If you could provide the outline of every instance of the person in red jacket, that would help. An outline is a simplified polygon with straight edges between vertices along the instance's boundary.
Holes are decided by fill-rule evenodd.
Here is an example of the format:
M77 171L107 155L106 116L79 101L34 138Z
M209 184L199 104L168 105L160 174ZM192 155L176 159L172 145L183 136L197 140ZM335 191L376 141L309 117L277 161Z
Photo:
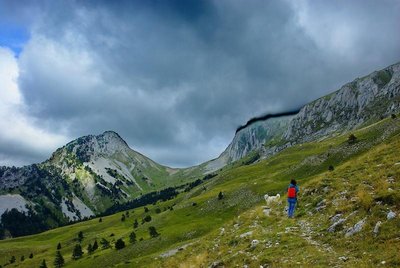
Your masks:
M287 190L288 196L288 216L289 218L293 218L294 216L295 207L297 202L297 195L299 191L299 186L298 188L296 180L292 179L289 186Z

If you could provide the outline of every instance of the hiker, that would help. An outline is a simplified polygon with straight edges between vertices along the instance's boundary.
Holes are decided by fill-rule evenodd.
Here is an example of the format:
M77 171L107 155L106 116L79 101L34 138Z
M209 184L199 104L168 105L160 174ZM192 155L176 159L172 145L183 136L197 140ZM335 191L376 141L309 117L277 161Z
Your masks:
M299 188L297 185L297 184L296 180L292 179L289 186L287 190L288 196L288 206L289 204L288 212L288 216L289 218L293 218L294 216L295 207L297 202L297 193L299 192Z

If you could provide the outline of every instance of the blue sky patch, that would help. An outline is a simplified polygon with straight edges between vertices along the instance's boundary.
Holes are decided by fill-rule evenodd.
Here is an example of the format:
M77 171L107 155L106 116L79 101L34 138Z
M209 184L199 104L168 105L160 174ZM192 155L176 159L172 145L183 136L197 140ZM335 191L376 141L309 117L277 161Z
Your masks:
M15 54L17 56L20 54L24 46L29 39L29 33L27 29L23 27L16 25L5 23L0 22L0 46L7 47L12 50Z

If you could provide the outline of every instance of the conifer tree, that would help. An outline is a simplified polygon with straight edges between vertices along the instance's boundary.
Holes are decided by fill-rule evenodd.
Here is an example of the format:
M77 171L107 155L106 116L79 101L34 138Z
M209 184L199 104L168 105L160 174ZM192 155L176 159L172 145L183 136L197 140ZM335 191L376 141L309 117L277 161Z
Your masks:
M95 242L94 242L92 247L93 251L97 250L98 248L98 243L96 239Z
M56 256L54 262L54 266L57 268L59 268L63 266L65 262L64 259L59 250L56 252Z
M91 254L93 252L93 248L92 244L89 243L87 247L88 254Z
M136 241L136 236L135 232L131 232L129 236L129 239L130 243L135 243Z
M39 267L40 268L47 268L47 265L45 260L43 259Z
M81 256L82 258L83 253L82 248L80 244L76 244L73 250L72 256L73 260L74 258L75 260L80 258Z
M63 247L61 247L61 243L59 242L57 246L57 250L59 250Z
M110 245L109 241L108 241L104 238L103 237L100 241L101 246L102 244L102 249L106 249L110 247Z
M138 228L139 225L137 220L136 218L133 225L133 228L136 228L134 229Z

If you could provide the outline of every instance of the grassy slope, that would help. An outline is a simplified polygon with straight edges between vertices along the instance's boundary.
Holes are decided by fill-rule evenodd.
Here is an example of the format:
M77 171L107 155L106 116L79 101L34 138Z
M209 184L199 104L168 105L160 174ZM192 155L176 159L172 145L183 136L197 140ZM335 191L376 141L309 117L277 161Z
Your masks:
M258 268L261 263L275 266L290 265L301 263L305 265L322 265L347 264L351 266L378 264L383 260L392 265L400 264L398 254L400 247L399 218L389 221L384 220L389 208L399 213L399 185L400 165L394 165L400 160L397 154L400 147L400 121L387 119L355 132L359 140L355 145L347 145L347 135L292 147L271 158L252 165L242 166L240 161L223 169L218 176L186 193L179 195L176 199L149 206L152 222L140 225L136 232L138 239L145 239L132 245L127 242L134 218L141 221L145 214L142 207L130 212L130 217L124 222L119 221L122 213L103 218L102 224L96 219L22 238L0 241L0 265L7 263L13 254L17 259L17 263L7 267L38 267L41 260L46 259L48 264L53 262L57 243L61 242L63 246L61 251L68 267L108 267L116 265L123 267L190 267L207 266L218 259L229 267L245 263ZM264 216L262 210L262 194L284 193L289 178L297 178L301 187L300 205L295 220L287 220L283 213L284 203L273 206L270 218ZM88 244L103 237L113 241L122 237L129 246L119 252L114 249L98 250L90 256L85 252L84 257L77 261L71 260L72 247L76 244L75 238L80 230L86 235L82 245L85 250ZM349 217L342 228L346 229L366 217L366 224L363 231L346 239L342 230L331 234L326 231L330 224L329 217L338 213ZM161 258L160 254L190 243L194 243L171 257ZM381 233L375 239L370 232L378 220L382 221ZM162 236L151 239L147 230L148 226L155 226ZM163 208L175 204L173 211L168 210L158 214L154 212L157 207ZM319 212L314 209L325 198L326 207ZM254 248L248 247L253 238L262 242ZM218 200L217 195L222 190L225 195L224 200ZM242 238L238 235L253 231L251 236ZM389 185L388 177L395 178L395 183ZM340 255L348 257L346 263L339 259ZM327 171L329 165L336 166L333 172ZM23 254L26 259L23 263L18 260ZM26 258L32 251L34 255L33 259ZM226 231L220 236L222 226ZM383 201L380 205L375 201ZM116 236L110 237L111 232ZM354 211L358 212L349 216Z

